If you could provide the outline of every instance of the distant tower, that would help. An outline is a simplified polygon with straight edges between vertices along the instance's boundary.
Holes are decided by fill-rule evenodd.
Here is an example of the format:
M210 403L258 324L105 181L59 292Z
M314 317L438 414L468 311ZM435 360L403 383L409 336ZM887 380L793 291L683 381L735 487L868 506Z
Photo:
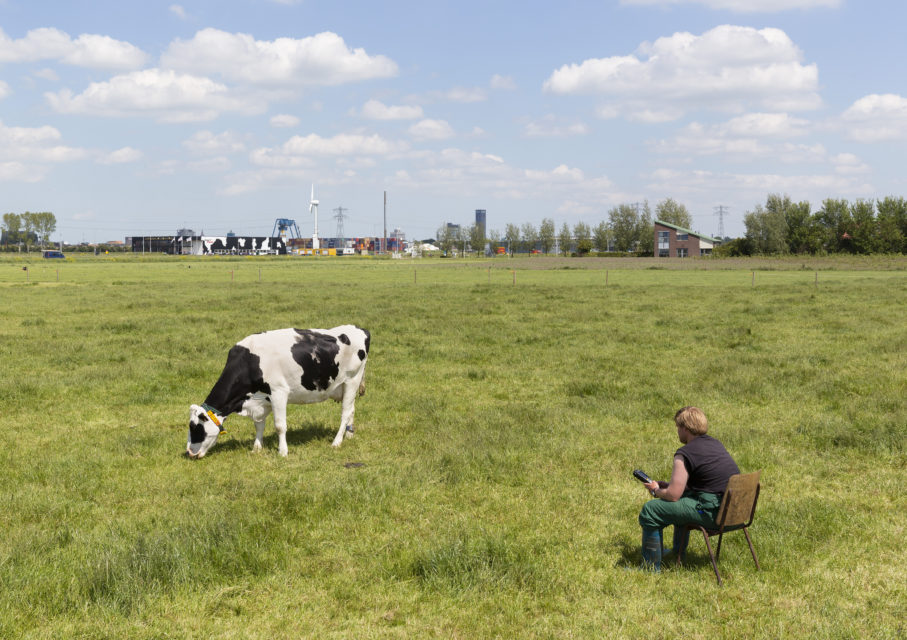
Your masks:
M318 235L318 208L319 202L315 199L314 192L314 184L312 184L311 195L309 205L309 212L314 214L314 222L313 241L312 246L313 250L320 249Z
M715 212L719 219L718 236L719 239L723 240L725 236L724 231L723 217L727 211L727 207L723 205L715 206Z
M333 210L335 214L334 217L336 221L336 235L337 241L334 247L339 249L342 248L343 239L345 234L344 229L344 211L349 210L341 206Z
M475 223L477 228L481 229L481 237L484 238L486 237L486 209L475 209Z

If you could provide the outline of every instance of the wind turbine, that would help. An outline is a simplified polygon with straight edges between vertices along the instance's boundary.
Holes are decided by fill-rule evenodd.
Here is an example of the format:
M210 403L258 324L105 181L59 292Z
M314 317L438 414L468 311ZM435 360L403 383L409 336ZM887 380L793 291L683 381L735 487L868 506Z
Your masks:
M318 234L318 216L317 218L319 201L315 199L314 192L314 183L312 185L311 195L309 205L309 212L314 214L314 228L312 240L313 240L312 249L316 250L320 248Z

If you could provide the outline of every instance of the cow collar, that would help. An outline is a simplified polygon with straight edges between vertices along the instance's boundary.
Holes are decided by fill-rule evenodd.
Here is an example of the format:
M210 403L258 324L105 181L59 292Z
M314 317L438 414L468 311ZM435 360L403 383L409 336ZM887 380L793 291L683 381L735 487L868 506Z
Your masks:
M218 410L211 406L207 404L203 403L201 406L205 411L207 415L219 428L221 433L225 431L223 425L223 418Z

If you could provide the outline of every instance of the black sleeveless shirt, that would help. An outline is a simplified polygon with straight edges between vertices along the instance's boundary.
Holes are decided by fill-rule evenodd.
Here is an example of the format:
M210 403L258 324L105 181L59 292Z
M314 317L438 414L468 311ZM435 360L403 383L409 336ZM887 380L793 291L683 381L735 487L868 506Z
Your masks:
M686 487L690 490L698 492L717 493L723 493L731 476L740 472L738 466L720 441L707 435L700 435L676 451L675 456L681 456L689 475Z

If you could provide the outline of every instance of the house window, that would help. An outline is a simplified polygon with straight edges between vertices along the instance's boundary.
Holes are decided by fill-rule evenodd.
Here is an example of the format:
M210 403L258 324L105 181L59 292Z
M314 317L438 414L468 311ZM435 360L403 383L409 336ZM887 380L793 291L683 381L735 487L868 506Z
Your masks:
M659 249L658 257L669 257L669 250L667 249Z
M688 250L685 248L678 248L677 251L677 257L680 258L684 258L688 256Z
M663 249L667 250L669 246L670 232L668 231L658 231L658 246L659 250Z
M682 233L678 232L677 235L677 240L680 241L685 241L689 239L689 234L687 233Z

